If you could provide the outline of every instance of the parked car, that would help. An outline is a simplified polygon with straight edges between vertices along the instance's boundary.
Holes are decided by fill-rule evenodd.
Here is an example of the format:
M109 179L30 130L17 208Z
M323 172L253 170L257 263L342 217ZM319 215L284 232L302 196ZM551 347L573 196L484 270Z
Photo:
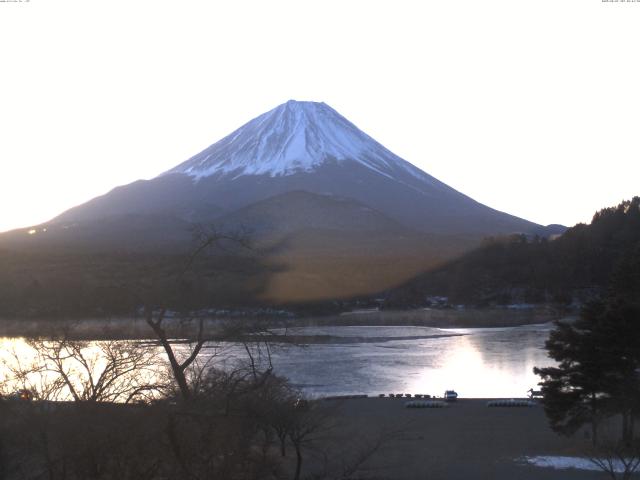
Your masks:
M453 390L446 390L444 396L445 401L452 402L452 401L456 401L458 397L458 393Z

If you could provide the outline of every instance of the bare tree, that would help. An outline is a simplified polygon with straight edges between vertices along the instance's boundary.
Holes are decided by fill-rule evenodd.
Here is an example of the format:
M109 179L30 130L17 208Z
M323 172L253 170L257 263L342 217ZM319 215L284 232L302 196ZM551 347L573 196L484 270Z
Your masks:
M3 384L3 395L9 397L14 396L21 391L29 392L31 396L34 400L47 401L54 401L59 399L63 394L64 388L64 379L46 374L46 368L39 362L38 353L32 350L31 355L25 355L25 351L17 352L15 346L11 350L5 351L0 363L5 376Z
M599 445L586 453L586 458L609 476L613 480L628 480L640 467L640 441L637 440L630 445L624 442L601 441Z
M205 317L201 314L197 315L185 314L182 319L183 323L197 321L197 331L195 337L188 340L190 351L186 357L178 358L169 337L169 333L165 327L168 308L165 304L159 306L148 300L149 295L142 295L148 299L143 300L145 321L149 325L163 348L169 362L171 372L184 401L193 398L193 385L189 385L188 368L197 366L196 360L207 340L205 336ZM216 249L227 250L229 245L238 246L244 249L251 249L250 244L245 231L229 233L221 232L213 228L207 229L199 225L194 228L193 235L196 246L186 258L183 267L176 273L170 274L169 283L174 283L178 291L187 275L194 272L198 258ZM196 374L195 378L200 378L205 369L201 366Z
M318 436L332 427L331 421L332 417L329 410L320 406L317 402L310 403L302 399L293 405L292 415L287 430L288 437L295 450L296 458L294 480L299 480L302 471L303 457L303 451L314 446Z
M200 318L198 322L198 329L196 341L191 345L191 352L186 358L180 361L176 355L163 324L166 313L166 308L161 308L155 319L153 310L147 305L145 307L145 319L147 323L152 329L156 337L166 353L174 379L178 385L181 395L184 400L190 400L192 396L192 391L188 381L186 371L193 364L204 345L206 341L204 334L204 319Z
M11 367L17 381L21 381L25 388L33 388L39 399L55 400L72 399L76 401L129 403L150 398L162 391L164 386L157 369L158 361L155 350L138 342L121 340L88 342L63 339L31 339L26 342L34 351L34 362L24 370L19 364Z

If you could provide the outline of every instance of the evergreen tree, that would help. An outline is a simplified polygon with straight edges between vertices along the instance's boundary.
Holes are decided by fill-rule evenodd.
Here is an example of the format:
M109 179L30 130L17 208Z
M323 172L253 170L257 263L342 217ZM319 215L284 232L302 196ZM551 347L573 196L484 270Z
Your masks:
M533 371L542 377L543 403L552 428L560 433L571 434L586 423L591 423L594 443L597 438L597 424L603 416L620 414L623 422L622 441L629 446L634 439L634 420L640 413L640 243L624 255L613 276L608 293L604 300L593 302L584 308L578 321L571 323L558 323L546 344L549 356L559 362L557 367L537 368Z
M605 291L617 266L628 262L633 247L640 244L640 196L613 207L603 209L595 214L590 225L579 224L569 229L558 238L552 240L531 238L519 235L486 239L480 248L467 253L461 257L417 277L408 283L391 292L391 300L396 305L420 305L426 296L440 295L449 297L451 302L481 305L509 302L545 302L551 300L568 306L574 300L583 301ZM640 269L636 267L629 275L640 275Z
M555 330L551 332L550 337L545 346L549 356L558 362L558 367L534 368L534 373L542 377L543 404L552 429L560 434L571 435L585 424L591 424L593 443L597 443L597 426L605 411L606 402L603 364L598 360L602 358L600 343L594 330L593 320L602 314L605 306L601 303L593 303L584 309L581 319L573 323L557 322Z
M607 330L607 334L612 340L608 348L608 354L615 366L611 380L615 403L615 410L622 414L623 424L622 432L624 444L630 445L634 437L634 426L635 418L640 416L640 241L624 255L612 278L611 286L608 297L608 308L604 318L602 328Z

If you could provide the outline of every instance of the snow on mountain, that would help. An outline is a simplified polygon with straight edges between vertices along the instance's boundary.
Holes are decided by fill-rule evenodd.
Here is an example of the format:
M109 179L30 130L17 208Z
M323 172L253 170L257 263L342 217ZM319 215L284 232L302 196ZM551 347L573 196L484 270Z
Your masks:
M286 176L304 172L312 172L319 166L327 162L356 162L381 175L394 179L399 172L407 173L431 184L434 179L390 151L370 137L325 103L295 101L291 100L252 120L229 135L183 163L165 173L182 173L198 179L218 174L236 177L244 175Z
M243 301L305 302L373 294L397 286L477 245L484 236L517 233L545 234L543 227L484 205L450 187L398 157L324 103L290 101L258 117L180 165L155 178L121 186L64 212L48 223L33 228L37 235L21 230L0 235L0 249L23 249L36 252L69 252L104 253L133 252L182 254L193 249L193 226L213 226L220 231L250 231L260 254L256 264L241 262L241 278L230 293Z
M187 222L208 224L241 209L275 197L298 191L317 195L308 201L324 205L331 203L321 196L350 199L376 211L406 228L431 234L484 236L503 233L538 232L540 226L485 206L441 182L394 154L324 103L289 101L250 121L232 133L176 167L153 179L122 186L58 216L55 221L70 223L124 215L174 216Z

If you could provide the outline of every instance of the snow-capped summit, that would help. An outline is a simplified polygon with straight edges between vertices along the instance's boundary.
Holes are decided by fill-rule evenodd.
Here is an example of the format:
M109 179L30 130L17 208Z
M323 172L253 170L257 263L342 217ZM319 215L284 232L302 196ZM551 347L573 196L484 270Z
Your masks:
M68 211L55 219L61 222L77 222L103 218L116 218L126 215L166 215L191 223L233 223L253 227L265 224L266 211L287 210L281 206L291 201L298 210L291 210L286 225L298 224L289 219L318 215L329 218L328 205L335 209L333 223L322 223L316 218L308 220L308 228L324 225L364 225L353 203L344 204L343 200L353 201L387 218L376 222L381 229L387 229L394 222L402 228L433 234L482 236L505 233L538 231L539 226L525 220L494 210L471 199L402 159L360 130L351 122L324 103L291 100L259 116L181 164L151 180L134 182ZM349 220L336 220L348 210ZM302 209L302 203L317 206Z
M218 174L229 175L235 178L244 175L287 176L302 172L311 172L326 162L356 162L382 175L393 178L399 170L417 177L429 177L423 172L394 154L370 137L325 103L290 100L252 120L221 140L166 173L182 173L198 179Z
M221 301L238 301L310 302L373 294L401 284L416 275L478 244L484 236L508 233L533 233L546 235L546 228L480 204L398 157L324 103L289 101L254 119L185 162L151 180L140 180L120 187L69 210L32 231L18 231L0 236L0 248L28 248L38 252L54 249L78 252L160 252L174 254L193 250L193 227L210 226L218 231L250 232L260 258L241 260L244 279L237 284L225 273L220 284L236 284L236 290L220 296Z

